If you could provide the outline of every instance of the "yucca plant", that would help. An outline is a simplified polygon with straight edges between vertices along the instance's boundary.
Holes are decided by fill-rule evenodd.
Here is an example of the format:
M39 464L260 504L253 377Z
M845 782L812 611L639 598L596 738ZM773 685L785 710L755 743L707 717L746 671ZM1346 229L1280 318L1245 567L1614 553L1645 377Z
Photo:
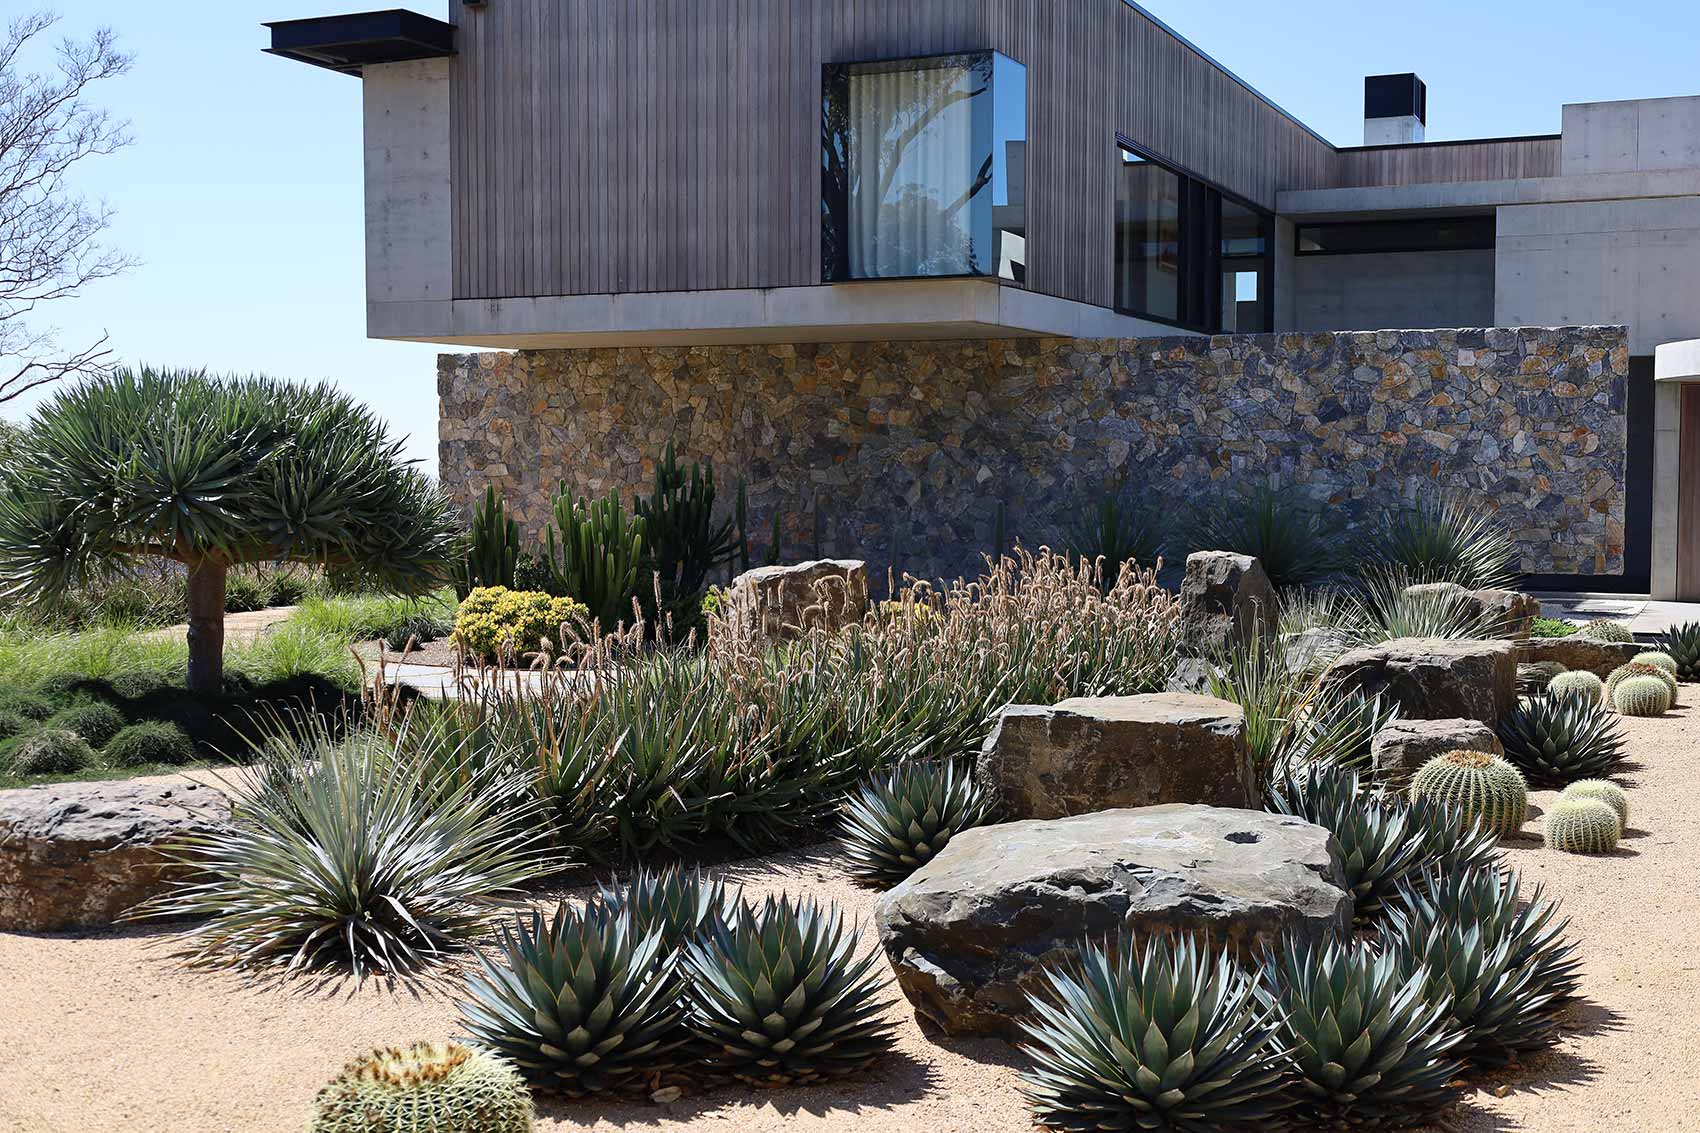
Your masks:
M1276 1043L1288 1051L1300 1100L1289 1118L1298 1128L1396 1128L1425 1123L1457 1099L1459 1092L1451 1083L1462 1066L1451 1054L1464 1035L1452 1026L1445 998L1429 996L1427 972L1402 972L1395 956L1361 940L1314 942L1293 937L1263 962L1264 985L1278 1006Z
M1198 511L1184 533L1187 544L1193 550L1224 550L1257 557L1273 585L1281 589L1319 582L1340 570L1347 560L1342 548L1343 525L1335 512L1308 501L1293 491L1263 485L1250 491L1223 495Z
M979 787L969 772L952 760L933 761L906 761L886 773L876 774L845 800L841 821L841 836L851 875L865 885L886 889L900 882L942 850L954 835L990 821L994 805L990 793Z
M1103 576L1113 579L1118 575L1123 564L1129 562L1148 567L1155 566L1162 552L1166 531L1156 509L1134 498L1118 479L1096 493L1090 494L1071 508L1063 527L1063 544L1068 553L1090 562L1102 561Z
M1504 747L1505 759L1519 769L1531 784L1542 786L1564 786L1576 780L1607 777L1620 768L1626 758L1623 734L1614 714L1597 702L1563 692L1527 698L1496 724L1496 731Z
M692 939L723 925L732 898L724 881L709 878L699 869L688 872L676 863L658 871L641 866L624 886L599 888L599 901L612 910L630 910L638 934L659 932L664 952L676 952Z
M358 980L374 973L406 977L421 973L485 931L523 885L556 871L562 863L547 849L539 804L525 800L524 783L506 768L474 772L465 756L452 765L465 772L440 779L422 774L422 764L385 737L367 736L340 743L323 722L311 722L299 743L273 738L268 745L272 757L232 789L239 800L227 824L180 839L168 857L180 867L178 884L137 910L139 915L200 922L183 931L180 951L197 965L234 967L274 975L326 969L351 972Z
M883 1057L892 1047L894 1024L887 1016L890 976L878 949L858 954L857 935L836 907L807 899L768 896L759 907L741 901L729 920L686 944L684 953L690 1028L707 1047L710 1070L759 1087L803 1085L860 1071Z
M136 559L149 555L183 564L188 586L188 685L197 692L216 693L222 688L226 585L232 567L253 562L304 562L359 575L385 590L414 594L432 589L447 575L458 535L454 510L446 495L407 459L376 414L328 384L298 385L265 378L215 378L199 371L121 371L80 383L39 408L0 494L0 596L49 601L79 586L131 569Z
M679 1026L682 1010L676 957L666 948L661 930L640 931L631 910L594 903L579 908L563 901L547 921L537 911L502 929L497 956L480 956L480 970L469 978L460 1005L463 1023L472 1041L510 1061L537 1090L575 1097L627 1088L674 1067L673 1054L687 1038Z
M1084 943L1076 955L1044 972L1046 992L1030 996L1023 1048L1033 1066L1023 1074L1024 1090L1040 1128L1073 1132L1138 1129L1198 1133L1210 1130L1276 1127L1292 1100L1282 1088L1286 1068L1276 1033L1276 1007L1260 994L1258 978L1228 953L1215 954L1192 937L1152 937L1141 943L1125 933L1108 944Z
M1293 770L1273 780L1267 802L1272 812L1296 816L1332 832L1341 847L1347 889L1354 895L1356 921L1361 925L1374 923L1406 874L1423 863L1424 844L1409 827L1408 809L1395 802L1362 793L1357 772L1343 768L1312 766Z
M1691 621L1671 628L1660 637L1660 649L1675 661L1678 678L1683 681L1700 681L1700 621Z
M1376 731L1396 716L1396 707L1365 699L1355 691L1322 688L1318 680L1297 673L1282 646L1266 644L1260 637L1237 645L1216 660L1207 677L1210 695L1238 704L1245 714L1247 746L1260 773L1275 777L1307 764L1360 767L1367 763L1370 744Z
M1518 912L1516 880L1495 867L1408 880L1389 907L1389 918L1380 931L1380 944L1393 956L1402 975L1427 975L1428 994L1435 1003L1445 1003L1453 1027L1464 1033L1456 1052L1474 1064L1496 1064L1551 1042L1558 1017L1575 988L1575 965L1570 946L1559 939L1565 922L1556 920L1553 907L1536 897L1528 910Z
M1470 590L1508 587L1515 578L1516 546L1507 527L1491 512L1457 498L1425 495L1402 507L1386 510L1377 525L1360 543L1362 557L1403 571L1414 582L1454 582Z

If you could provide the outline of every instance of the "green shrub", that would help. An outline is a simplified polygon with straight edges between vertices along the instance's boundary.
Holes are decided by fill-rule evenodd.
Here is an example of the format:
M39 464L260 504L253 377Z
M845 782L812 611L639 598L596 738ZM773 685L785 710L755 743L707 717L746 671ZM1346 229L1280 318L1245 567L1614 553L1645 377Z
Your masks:
M588 615L587 607L570 599L554 598L540 592L522 592L496 587L475 589L461 604L455 620L454 637L458 644L470 654L478 657L519 661L523 656L540 650L558 655L565 643L561 639L564 624L569 626Z
M1360 543L1360 557L1400 570L1417 582L1454 582L1469 590L1503 588L1513 582L1517 551L1509 530L1492 512L1462 500L1425 494L1414 502L1384 512L1378 525Z
M57 710L56 704L44 697L37 694L19 691L14 688L0 692L0 711L38 723L49 719Z
M55 774L69 774L93 768L97 761L96 754L89 744L72 732L57 728L48 728L23 738L13 750L11 758L11 773L20 777Z
M227 578L224 609L229 613L251 612L266 609L271 603L271 591L268 583L251 571L231 571Z
M119 672L111 678L110 684L116 695L127 700L136 700L170 687L170 681L162 674L153 670L137 669Z
M1347 560L1343 547L1344 527L1335 512L1305 500L1294 491L1262 487L1249 492L1222 496L1197 511L1186 531L1186 543L1191 550L1221 550L1256 556L1273 584L1281 589L1318 582L1340 570Z
M1543 831L1545 844L1550 848L1569 853L1586 854L1607 854L1616 848L1622 833L1622 824L1616 812L1605 800L1562 796L1545 815Z
M193 762L196 757L196 748L189 734L178 724L161 720L139 722L121 729L107 743L105 753L107 760L115 767L137 767L147 765L163 765L178 766Z
M125 726L124 715L112 706L103 702L71 706L61 711L48 721L48 727L69 731L80 737L92 747L97 749L105 747Z
M1568 637L1576 634L1580 628L1570 621L1542 616L1538 616L1533 619L1530 633L1531 637L1547 639Z
M10 710L0 710L0 740L6 740L36 729L39 723Z
M1498 835L1516 834L1527 818L1527 786L1521 773L1505 759L1483 752L1458 750L1434 757L1414 774L1410 789L1411 796L1460 807L1468 818L1477 819Z
M315 1097L308 1133L527 1133L533 1129L533 1103L527 1087L514 1068L493 1056L452 1042L444 1044L425 1043L376 1051L352 1062Z

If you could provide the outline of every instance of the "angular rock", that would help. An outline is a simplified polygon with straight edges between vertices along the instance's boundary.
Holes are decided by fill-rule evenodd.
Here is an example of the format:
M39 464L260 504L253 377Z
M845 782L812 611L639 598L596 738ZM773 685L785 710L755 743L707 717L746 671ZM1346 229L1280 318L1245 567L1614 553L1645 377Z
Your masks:
M1374 736L1371 743L1371 761L1375 775L1387 783L1400 784L1431 758L1455 750L1471 750L1503 755L1503 747L1493 728L1479 720L1455 718L1451 719L1400 719L1389 724Z
M1493 589L1469 590L1455 583L1428 583L1406 587L1406 594L1456 602L1470 617L1480 620L1491 628L1494 636L1520 641L1529 638L1534 618L1540 614L1540 602L1532 596L1511 590Z
M750 641L775 641L796 639L805 629L824 628L830 632L861 621L869 609L866 563L860 560L817 560L790 565L757 568L738 576L730 586L726 600L727 616L736 634Z
M109 926L131 907L163 890L161 846L171 838L211 829L230 817L229 798L217 788L174 778L53 784L0 792L0 931L58 931Z
M1517 699L1516 650L1511 642L1414 638L1405 638L1344 653L1324 673L1320 682L1325 690L1356 691L1397 703L1405 719L1469 718L1491 725L1514 707Z
M1084 938L1101 939L1127 926L1138 934L1205 933L1214 942L1249 954L1291 932L1314 940L1348 933L1354 904L1346 889L1338 845L1326 830L1295 818L1257 811L1171 805L1109 811L1056 820L1006 823L960 833L932 860L878 901L875 918L882 943L903 990L922 1022L950 1034L1017 1037L1016 1020L1026 1012L1027 994L1042 989L1044 968L1069 956Z
M1604 678L1648 647L1638 643L1617 643L1600 641L1578 635L1559 638L1534 638L1518 643L1518 663L1557 662L1569 670L1586 670Z
M1171 692L1120 697L1066 699L1054 706L1013 705L1004 709L978 756L977 779L997 797L1004 819L1051 819L1120 807L1139 807L1167 803L1196 803L1232 807L1256 807L1259 788L1245 740L1245 713L1235 704L1208 696Z
M1200 551L1189 554L1180 591L1181 617L1180 639L1183 652L1195 657L1212 657L1236 643L1246 644L1259 637L1267 644L1274 634L1277 617L1276 593L1257 557L1225 551Z

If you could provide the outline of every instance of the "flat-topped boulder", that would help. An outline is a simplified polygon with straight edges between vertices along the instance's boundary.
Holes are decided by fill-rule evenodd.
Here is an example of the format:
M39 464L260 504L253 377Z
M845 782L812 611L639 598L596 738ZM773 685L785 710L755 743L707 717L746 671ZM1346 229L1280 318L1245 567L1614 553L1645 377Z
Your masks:
M1227 551L1200 551L1189 554L1180 591L1180 635L1182 651L1192 657L1211 658L1235 644L1248 644L1261 638L1266 644L1273 639L1278 615L1276 592L1257 557Z
M1159 693L1129 696L1067 699L1053 706L1013 705L1003 709L978 758L977 779L997 797L1001 815L1008 819L1046 819L1110 809L1181 802L1248 808L1258 804L1258 784L1246 743L1244 712L1234 703L1189 693Z
M1475 719L1491 726L1515 706L1517 698L1517 648L1508 640L1477 641L1430 638L1403 638L1341 654L1321 677L1324 690L1355 691L1367 697L1379 696L1398 705L1402 719Z
M1605 642L1578 634L1560 638L1534 638L1518 644L1518 659L1519 663L1555 662L1572 671L1589 671L1604 679L1615 670L1649 647L1635 642Z
M107 927L134 905L163 891L161 845L178 836L210 830L230 817L229 799L220 789L176 777L148 779L55 784L0 791L0 931L54 931Z
M883 947L920 1021L948 1034L1017 1037L1016 1021L1026 1012L1028 993L1041 989L1045 967L1068 957L1084 938L1101 939L1127 926L1140 935L1198 933L1248 956L1291 932L1312 940L1347 934L1354 914L1337 846L1328 831L1292 817L1248 810L1171 805L1106 811L1057 820L1009 822L959 833L938 855L878 901L875 920Z
M1401 719L1393 721L1376 733L1371 742L1371 759L1374 772L1379 779L1394 785L1402 784L1429 759L1455 750L1483 751L1498 755L1504 755L1502 744L1492 726L1475 719Z
M725 613L737 635L751 641L779 641L797 638L807 629L822 628L831 631L862 621L869 609L866 563L860 560L815 560L796 564L757 568L739 575L727 590Z

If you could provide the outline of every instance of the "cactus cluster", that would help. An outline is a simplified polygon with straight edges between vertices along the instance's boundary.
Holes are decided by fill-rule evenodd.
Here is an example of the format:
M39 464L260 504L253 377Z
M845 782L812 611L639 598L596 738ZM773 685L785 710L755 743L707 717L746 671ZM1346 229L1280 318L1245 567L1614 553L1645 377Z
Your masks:
M533 1127L533 1105L527 1086L514 1068L496 1057L452 1042L444 1044L422 1043L405 1048L383 1048L350 1063L316 1098L308 1133L528 1133Z
M1562 695L1579 697L1595 704L1602 704L1604 700L1604 681L1593 672L1586 670L1571 670L1560 674L1552 679L1548 684L1545 691L1552 696Z
M1609 803L1598 799L1577 797L1568 799L1561 797L1546 815L1544 823L1544 841L1549 848L1569 853L1590 854L1608 854L1617 847L1622 831L1619 815Z
M1576 782L1565 788L1560 796L1560 800L1577 799L1592 799L1604 802L1613 808L1618 817L1620 828L1627 829L1630 813L1630 805L1627 792L1615 783L1601 779L1591 779Z
M1410 797L1459 807L1469 819L1479 820L1492 832L1501 836L1518 833L1527 818L1527 783L1515 766L1498 756L1478 751L1456 750L1432 758L1417 771L1410 786Z
M1671 674L1674 679L1678 674L1678 667L1674 658L1668 653L1657 650L1649 650L1638 653L1632 658L1630 663L1653 665Z
M1590 638L1594 640L1612 643L1631 643L1635 640L1634 635L1627 625L1610 619L1593 619L1585 625L1578 635Z
M1669 701L1668 707L1676 703L1678 686L1676 679L1664 669L1656 665L1632 661L1613 671L1607 679L1605 686L1606 699L1615 705L1617 688L1625 681L1634 677L1653 677L1658 679L1665 687Z
M1613 702L1619 713L1624 716L1645 717L1661 715L1671 707L1670 694L1665 685L1652 676L1633 676L1619 682L1613 695Z

